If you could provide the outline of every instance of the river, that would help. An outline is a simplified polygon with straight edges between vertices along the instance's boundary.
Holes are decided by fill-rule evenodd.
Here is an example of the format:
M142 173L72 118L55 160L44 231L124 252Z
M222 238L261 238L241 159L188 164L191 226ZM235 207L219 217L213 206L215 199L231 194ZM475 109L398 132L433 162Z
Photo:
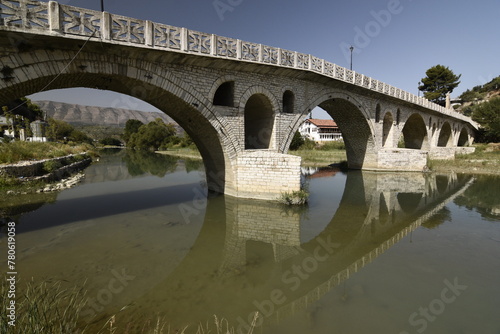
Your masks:
M310 192L309 205L303 208L287 207L277 203L232 198L207 194L202 162L140 152L110 151L85 170L85 180L76 187L57 193L2 199L0 205L2 222L16 221L16 268L20 280L61 281L66 286L85 286L89 300L82 312L85 321L97 322L115 313L118 329L140 327L148 319L162 319L174 329L214 320L213 316L227 319L237 332L246 333L257 310L259 315L254 333L284 334L297 333L500 333L499 311L500 307L500 177L458 174L442 175L414 173L343 172L332 168L304 169L304 180ZM2 226L0 254L6 254L6 226ZM0 258L2 272L6 267L6 255Z

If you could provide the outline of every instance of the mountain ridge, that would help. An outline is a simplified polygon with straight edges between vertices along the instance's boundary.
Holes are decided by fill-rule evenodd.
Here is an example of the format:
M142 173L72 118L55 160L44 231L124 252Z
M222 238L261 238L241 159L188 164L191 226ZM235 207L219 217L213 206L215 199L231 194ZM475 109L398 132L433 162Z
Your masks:
M52 101L43 100L32 102L36 104L46 113L46 117L64 121L73 125L99 125L112 126L124 128L127 120L132 119L138 120L146 124L158 118L162 119L166 123L175 123L172 118L163 113L155 112L149 112L119 108L88 106Z

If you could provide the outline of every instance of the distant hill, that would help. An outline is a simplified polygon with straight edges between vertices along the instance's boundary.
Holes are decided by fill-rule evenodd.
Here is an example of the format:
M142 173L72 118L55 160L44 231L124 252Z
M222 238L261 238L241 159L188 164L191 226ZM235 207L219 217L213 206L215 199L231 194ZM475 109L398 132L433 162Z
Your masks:
M132 119L138 120L146 124L153 121L157 118L161 118L166 123L175 123L170 117L165 114L156 112L148 112L133 110L114 108L107 108L92 106L86 106L50 101L32 101L37 104L43 111L47 113L47 117L61 120L76 126L91 125L111 126L115 127L124 128L127 120Z

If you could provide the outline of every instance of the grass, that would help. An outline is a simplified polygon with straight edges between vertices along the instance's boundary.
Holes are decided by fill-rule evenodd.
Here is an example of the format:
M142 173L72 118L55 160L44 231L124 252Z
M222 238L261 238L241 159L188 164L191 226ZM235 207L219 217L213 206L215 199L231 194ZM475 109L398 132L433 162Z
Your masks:
M299 156L302 158L302 166L318 167L325 166L335 163L338 163L346 160L345 146L343 142L331 142L319 146L315 144L315 146L307 147L303 149L295 150L294 151L290 150L288 154ZM175 156L183 158L202 159L201 155L197 149L189 148L180 148L178 149L170 149L162 151L157 151L156 153Z
M307 203L308 202L309 194L307 190L301 189L303 190L282 193L280 199L279 197L279 202L286 205L303 205Z
M156 153L175 156L183 158L198 159L202 159L201 155L198 150L190 148L183 148L179 149L171 149L164 151L156 151Z
M500 175L500 143L491 143L489 144L475 144L476 150L474 153L465 155L457 155L454 160L439 160L429 159L429 167L432 171L450 173L448 172L481 174L493 174Z
M301 166L317 167L321 167L329 165L333 163L338 163L346 160L347 158L345 150L330 150L332 151L324 150L320 150L315 149L311 150L303 150L289 151L288 154L299 156L302 158Z
M63 289L61 282L48 282L36 283L32 280L22 285L18 280L16 285L15 326L9 326L10 319L8 308L11 300L7 298L9 291L9 283L4 279L0 284L0 290L1 294L0 305L2 309L0 313L0 333L22 334L26 333L35 334L77 333L81 334L130 333L128 329L120 332L116 324L116 315L109 316L100 329L90 329L89 325L84 323L81 316L88 302L86 287ZM167 322L159 317L154 321L145 320L144 324L140 324L141 329L139 333L148 334L186 334L190 333L201 334L233 334L237 331L224 319L220 319L215 316L213 323L199 324L193 327L191 331L188 325L180 330L171 330ZM257 312L247 334L253 334L258 318Z
M30 142L14 141L7 143L0 143L0 164L10 164L28 160L36 160L52 158L73 154L90 151L93 147L87 144L74 145L70 145L52 142Z

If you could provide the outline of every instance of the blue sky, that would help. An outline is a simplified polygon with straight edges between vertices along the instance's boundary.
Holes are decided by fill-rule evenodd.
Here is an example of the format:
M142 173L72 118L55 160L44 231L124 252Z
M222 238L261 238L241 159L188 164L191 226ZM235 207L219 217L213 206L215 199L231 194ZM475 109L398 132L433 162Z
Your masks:
M441 0L301 0L160 0L104 0L105 11L113 13L172 25L311 54L346 67L350 66L348 46L354 45L353 70L416 94L418 83L428 68L440 64L450 67L457 74L462 74L461 83L451 95L456 96L469 88L486 83L500 74L500 35L497 28L500 15L500 0L463 1ZM54 91L33 95L32 99L51 99L57 101L104 106L129 106L142 110L154 110L152 106L104 91L94 91L90 93L81 89ZM64 0L59 2L78 7L100 10L100 0ZM319 112L313 117L325 118L326 114ZM129 103L116 103L126 99Z

